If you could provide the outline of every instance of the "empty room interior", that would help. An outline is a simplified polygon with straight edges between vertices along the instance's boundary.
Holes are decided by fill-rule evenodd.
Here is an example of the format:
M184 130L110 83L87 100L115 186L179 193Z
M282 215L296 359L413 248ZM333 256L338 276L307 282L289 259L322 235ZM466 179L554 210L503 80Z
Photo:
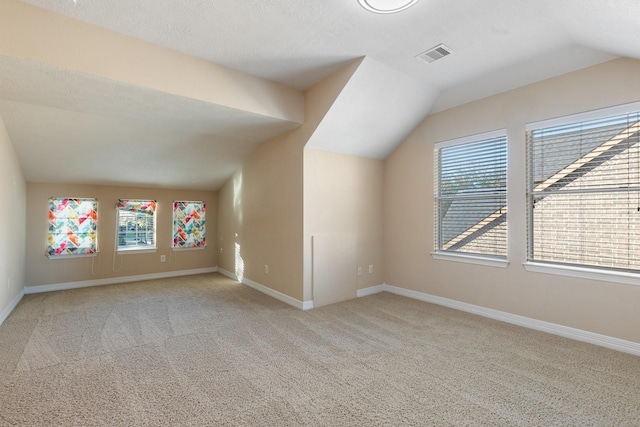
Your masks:
M2 239L0 250L0 425L640 425L640 3L630 0L511 0L479 1L409 0L243 1L0 0L0 180Z

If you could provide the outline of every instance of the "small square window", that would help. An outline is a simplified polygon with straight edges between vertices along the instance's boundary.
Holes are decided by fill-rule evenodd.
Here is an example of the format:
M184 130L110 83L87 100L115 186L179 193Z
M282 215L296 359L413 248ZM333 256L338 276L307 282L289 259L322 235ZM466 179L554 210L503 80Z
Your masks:
M157 202L153 200L140 200L120 199L116 207L117 215L117 251L156 250L156 210Z
M172 249L193 249L204 248L206 244L205 219L206 211L206 204L202 201L175 201L173 205L173 232Z
M49 219L47 249L47 257L53 257L95 255L97 251L97 200L92 198L58 198L49 198Z

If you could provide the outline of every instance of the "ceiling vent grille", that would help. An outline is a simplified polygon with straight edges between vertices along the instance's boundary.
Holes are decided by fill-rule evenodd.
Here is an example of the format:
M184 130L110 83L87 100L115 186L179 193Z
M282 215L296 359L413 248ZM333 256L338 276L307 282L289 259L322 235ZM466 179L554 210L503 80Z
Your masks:
M434 47L416 56L417 58L426 62L431 63L435 61L450 55L455 52L443 44Z

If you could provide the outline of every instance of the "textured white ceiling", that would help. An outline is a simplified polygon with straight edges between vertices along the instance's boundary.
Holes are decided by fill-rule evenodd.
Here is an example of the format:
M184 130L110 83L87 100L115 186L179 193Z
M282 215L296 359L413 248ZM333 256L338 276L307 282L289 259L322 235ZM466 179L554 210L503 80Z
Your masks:
M621 56L640 58L640 5L637 0L455 0L421 0L408 10L396 14L376 15L362 9L356 0L189 0L175 1L135 0L22 0L31 5L215 63L304 90L356 58L366 57L310 140L310 146L362 156L384 158L427 114ZM70 182L104 182L115 179L105 171L116 169L117 154L132 146L146 151L149 171L160 170L171 171L152 179L128 166L118 172L118 183L216 189L258 143L297 124L143 88L0 56L0 114L4 118L29 180L56 180ZM103 163L82 173L52 175L53 171L41 166L48 160L41 155L47 137L62 155L77 155L77 146L92 141ZM442 42L456 53L430 65L414 57Z
M639 6L637 0L494 0L487 2L472 0L422 0L406 11L389 15L377 15L362 9L356 0L326 0L313 2L306 0L192 0L176 2L149 0L76 0L23 0L28 3L144 40L236 69L303 89L307 88L351 58L369 56L416 78L425 78L441 89L452 87L461 82L531 58L547 50L553 51L579 40L583 46L636 57L640 54L637 38ZM449 64L429 66L416 60L414 56L440 43L445 43L455 51L457 59L447 58Z

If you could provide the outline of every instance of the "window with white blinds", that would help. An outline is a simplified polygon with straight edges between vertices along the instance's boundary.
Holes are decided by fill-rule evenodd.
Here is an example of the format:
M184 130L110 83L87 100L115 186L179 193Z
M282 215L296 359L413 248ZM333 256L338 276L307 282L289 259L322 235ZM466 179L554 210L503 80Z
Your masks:
M499 131L436 144L435 148L436 170L435 185L436 231L436 253L454 253L486 256L506 259L507 251L507 205L506 201L507 161L507 140L505 131Z
M529 226L528 257L531 261L638 272L640 268L640 104L634 104L527 126Z
M125 251L135 251L156 250L156 212L157 202L153 200L119 199L116 205L117 219L116 247L118 252Z

